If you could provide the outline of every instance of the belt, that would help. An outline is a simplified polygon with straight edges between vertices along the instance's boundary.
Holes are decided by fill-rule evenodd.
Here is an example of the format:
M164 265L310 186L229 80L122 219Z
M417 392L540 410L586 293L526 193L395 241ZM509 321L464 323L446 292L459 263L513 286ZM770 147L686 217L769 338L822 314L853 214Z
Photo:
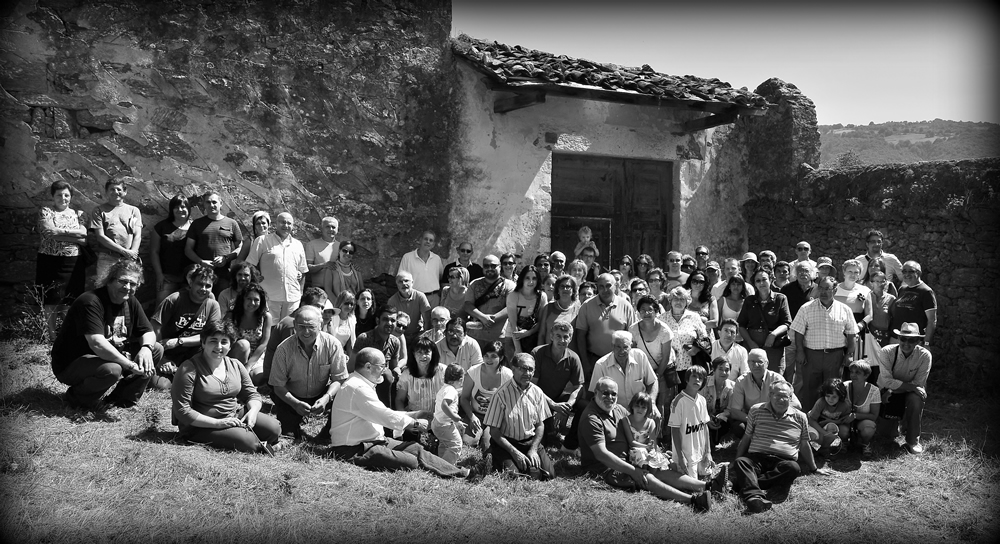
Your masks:
M846 346L843 346L835 348L820 349L806 348L808 351L812 351L826 353L830 353L844 350Z
M440 289L429 292L426 292L423 294L428 295L436 295L440 294L441 290Z

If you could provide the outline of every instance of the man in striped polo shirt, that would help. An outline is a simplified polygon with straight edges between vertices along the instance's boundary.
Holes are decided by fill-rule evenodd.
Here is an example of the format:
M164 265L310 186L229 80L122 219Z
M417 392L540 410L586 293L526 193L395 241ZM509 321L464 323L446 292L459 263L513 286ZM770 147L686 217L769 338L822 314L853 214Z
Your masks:
M544 421L552 416L546 397L540 388L531 382L536 367L535 359L528 353L515 354L512 367L513 378L499 389L490 402L482 424L491 427L491 447L494 470L517 474L531 474L536 471L540 479L554 478L554 466L541 444L544 433Z
M735 480L734 490L738 492L746 505L748 514L759 513L770 509L772 502L783 502L787 497L792 483L802 472L801 464L809 472L816 472L817 468L808 441L808 418L803 412L790 406L792 395L792 386L782 381L771 385L768 401L754 405L750 410L747 420L746 432L738 446L734 472ZM765 490L769 490L769 499L765 494Z

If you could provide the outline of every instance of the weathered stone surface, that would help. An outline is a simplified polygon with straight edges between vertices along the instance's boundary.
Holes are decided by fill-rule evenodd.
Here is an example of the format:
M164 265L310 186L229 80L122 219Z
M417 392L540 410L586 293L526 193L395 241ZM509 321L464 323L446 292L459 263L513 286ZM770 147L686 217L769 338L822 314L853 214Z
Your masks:
M210 188L222 189L228 212L245 225L254 210L294 211L302 240L312 237L322 216L340 217L342 238L353 238L360 249L357 261L366 277L393 270L401 254L413 248L417 232L428 227L444 231L448 198L444 181L452 179L454 107L450 100L455 82L450 47L450 1L391 0L377 3L305 0L190 2L186 1L24 0L2 13L0 80L5 90L0 110L1 218L24 204L36 209L49 201L46 188L58 173L79 189L73 206L89 209L102 200L104 181L123 172L137 177L142 183L129 187L128 201L141 207L147 229L165 216L167 199L177 193L196 195ZM33 264L7 267L1 282L31 281Z

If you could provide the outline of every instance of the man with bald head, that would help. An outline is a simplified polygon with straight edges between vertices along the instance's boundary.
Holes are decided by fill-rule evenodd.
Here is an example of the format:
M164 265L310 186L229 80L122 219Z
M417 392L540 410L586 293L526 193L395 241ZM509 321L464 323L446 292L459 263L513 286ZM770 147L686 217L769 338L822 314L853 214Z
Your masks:
M325 277L332 274L336 267L335 263L339 255L336 237L339 231L339 221L334 217L329 216L321 218L320 236L305 243L305 250L309 274L307 284L313 286L322 288L325 284Z
M737 380L729 399L730 418L735 425L731 427L735 436L739 436L743 434L751 407L759 403L767 401L774 384L785 381L780 373L768 370L768 358L765 350L759 348L751 349L748 355L748 363L750 372L744 375ZM790 405L801 410L802 404L793 392L790 397Z
M478 325L468 327L467 334L480 343L480 347L498 340L507 321L506 296L515 289L515 283L505 278L500 275L500 260L493 254L485 256L482 264L484 273L483 277L473 281L467 290L464 309Z
M355 357L355 367L334 400L331 412L331 454L337 458L373 470L386 470L390 471L422 469L444 478L464 478L470 476L470 470L457 467L424 449L419 442L404 442L385 436L383 429L388 428L397 431L409 431L419 434L427 430L432 413L423 411L402 412L389 409L377 397L375 387L384 380L386 361L383 353L371 346L358 351Z
M294 220L290 213L283 212L278 215L274 224L274 232L263 235L253 241L247 262L258 267L263 278L261 285L267 294L267 307L274 320L279 320L291 314L299 305L306 275L309 270L303 244L293 237Z
M191 262L200 263L213 268L217 278L213 286L213 293L217 296L225 289L229 287L229 265L240 253L244 243L239 225L236 221L222 213L222 197L218 191L211 190L201 196L201 204L205 214L192 222L185 239L185 255Z
M595 364L599 359L612 352L612 332L617 331L626 331L639 320L633 306L615 295L615 279L610 273L604 273L597 277L597 296L592 297L581 305L575 323L576 351L581 360L587 384L589 383Z
M303 306L294 317L295 334L283 341L275 351L268 383L273 388L274 414L281 424L284 434L291 434L297 438L302 438L301 424L304 417L310 414L318 415L324 412L332 399L337 395L342 383L348 376L345 356L340 342L333 336L321 330L322 316L321 310L313 306ZM320 434L328 434L329 422Z

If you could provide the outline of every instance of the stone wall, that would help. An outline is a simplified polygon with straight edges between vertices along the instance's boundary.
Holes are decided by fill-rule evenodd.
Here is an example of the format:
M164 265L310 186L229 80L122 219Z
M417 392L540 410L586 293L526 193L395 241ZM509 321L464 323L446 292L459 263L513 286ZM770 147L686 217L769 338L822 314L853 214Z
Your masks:
M936 292L939 308L933 351L935 358L931 382L967 391L976 384L995 383L1000 344L1000 291L996 290L1000 274L1000 159L986 159L869 166L812 172L793 181L786 192L753 193L745 206L750 250L772 249L783 259L793 259L795 242L806 240L812 244L812 257L830 256L837 264L866 252L863 236L867 229L877 228L885 234L884 250L904 260L915 260L923 266L923 280Z
M455 80L449 44L451 9L449 0L404 0L366 1L282 0L260 1L24 0L3 10L0 37L0 187L0 313L9 313L13 294L32 278L38 240L34 225L38 207L48 202L47 185L62 178L79 188L72 207L88 210L102 200L104 181L118 173L130 173L142 182L129 188L128 202L140 206L147 228L166 215L166 202L174 194L198 195L210 187L222 189L226 213L244 224L255 210L292 211L299 224L296 236L304 240L316 234L320 217L331 214L341 219L341 239L354 239L359 249L358 261L366 277L391 270L402 254L412 249L422 228L445 229L449 198L446 182L451 176L455 114L451 102Z

